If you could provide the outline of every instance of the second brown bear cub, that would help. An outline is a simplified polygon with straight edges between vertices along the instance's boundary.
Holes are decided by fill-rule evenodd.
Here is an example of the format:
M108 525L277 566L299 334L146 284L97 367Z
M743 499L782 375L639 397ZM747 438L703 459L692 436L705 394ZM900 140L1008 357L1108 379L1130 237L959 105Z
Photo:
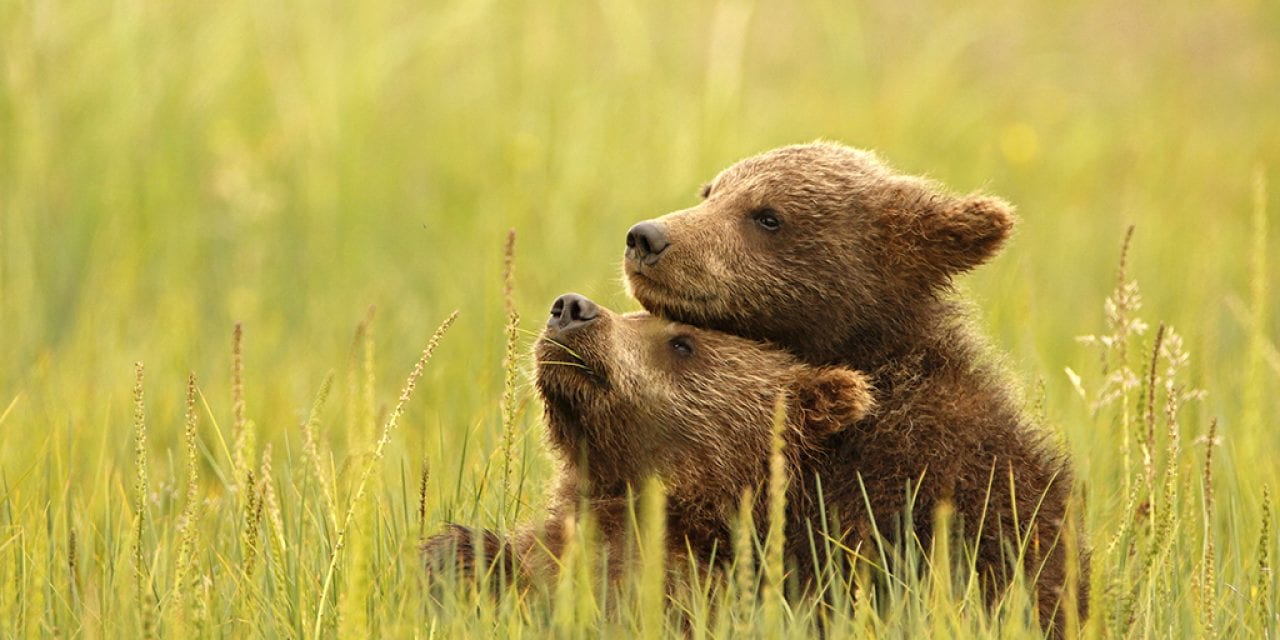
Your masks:
M544 402L549 444L561 467L545 518L508 537L455 525L425 542L422 552L430 570L472 572L478 555L486 558L485 574L499 567L510 581L542 580L555 575L570 521L582 518L581 508L589 509L612 561L610 573L616 576L624 563L629 492L654 475L666 486L670 557L691 559L701 566L728 555L731 530L744 490L755 490L762 516L777 400L787 401L783 451L791 478L809 478L826 455L829 436L853 425L869 411L872 401L865 377L845 367L806 365L787 353L744 338L685 325L643 313L615 314L574 293L557 298L537 348L537 388ZM816 521L818 512L803 482L789 487L787 524ZM810 557L807 539L796 531L787 540L793 557Z
M869 374L879 409L858 424L833 435L826 445L832 452L818 470L830 514L849 527L849 546L866 540L873 529L892 533L905 506L908 484L916 494L912 515L918 536L927 541L935 508L942 500L952 502L969 536L978 538L978 563L990 597L1001 593L1008 582L1010 548L1020 539L1030 539L1024 567L1035 584L1042 621L1058 620L1066 572L1062 526L1073 481L1067 461L1028 422L950 293L952 278L983 263L1001 248L1014 222L1008 204L984 195L954 196L925 179L898 174L869 153L836 144L816 143L777 149L732 165L704 188L700 205L634 226L628 235L625 269L630 291L649 312L682 322L772 342L811 364L853 367ZM1082 580L1078 603L1085 612Z

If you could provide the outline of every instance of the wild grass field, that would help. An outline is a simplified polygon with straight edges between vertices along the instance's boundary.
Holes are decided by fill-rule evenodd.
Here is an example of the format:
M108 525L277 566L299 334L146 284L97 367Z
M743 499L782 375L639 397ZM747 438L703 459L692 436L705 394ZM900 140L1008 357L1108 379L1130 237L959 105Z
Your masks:
M1073 454L1092 564L1093 614L1079 631L1090 637L1277 637L1277 492L1280 488L1280 309L1275 302L1280 261L1280 4L1265 1L901 2L401 2L0 1L0 637L808 637L821 625L830 637L1037 637L1018 591L992 612L981 606L972 585L947 570L905 574L832 610L777 599L775 565L664 607L651 572L617 595L592 585L582 550L550 593L459 594L428 607L415 545L447 521L507 529L539 512L553 469L545 453L529 345L556 294L577 290L615 309L633 309L618 275L625 231L633 222L692 204L700 185L733 160L774 146L825 137L876 150L899 169L1003 196L1019 207L1018 233L1002 254L959 286L1033 415ZM504 290L504 246L509 228L516 233L512 333ZM917 560L946 568L942 549L927 548ZM1121 245L1134 227L1121 277Z

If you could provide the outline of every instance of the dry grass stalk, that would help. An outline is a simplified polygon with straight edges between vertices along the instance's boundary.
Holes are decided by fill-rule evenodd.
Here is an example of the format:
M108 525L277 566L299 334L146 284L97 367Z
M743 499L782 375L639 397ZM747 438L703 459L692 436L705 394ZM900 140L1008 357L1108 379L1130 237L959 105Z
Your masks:
M500 518L505 519L508 515L509 508L516 498L513 494L514 458L516 419L516 375L518 367L517 339L519 330L519 315L515 307L514 294L514 275L515 229L510 229L504 249L503 287L504 305L506 316L505 334L506 340L503 365L504 375L503 393L501 402L502 438L501 450L502 470L502 485Z
M1065 638L1080 638L1081 621L1079 614L1081 567L1082 562L1080 533L1083 529L1080 524L1080 514L1082 510L1082 494L1073 492L1072 498L1067 502L1067 510L1063 521L1062 536L1065 552L1065 583L1063 597L1060 607L1064 613L1065 629Z
M782 633L782 617L785 609L784 594L784 554L786 505L789 480L784 452L785 442L783 436L787 420L786 397L780 394L776 400L772 424L772 434L768 484L768 530L765 541L764 556L764 582L762 596L767 630L771 633Z
M333 481L326 472L325 460L326 456L322 453L317 433L321 411L331 391L334 378L332 370L325 377L308 413L307 417L302 424L303 440L302 453L305 465L315 485L318 486L325 503L326 511L333 525L337 527L337 510L334 494Z
M641 493L639 598L637 604L640 611L641 637L648 639L656 639L662 637L665 624L666 598L666 558L668 550L666 526L666 491L660 479L652 475L646 481Z
M362 415L364 402L361 394L360 387L361 380L360 371L362 349L365 343L365 333L375 314L375 307L371 305L366 311L366 316L357 325L351 344L346 367L346 380L345 425L348 434L359 434L365 421Z
M245 493L245 507L243 512L242 535L243 552L242 557L242 573L247 578L252 578L256 567L256 560L259 544L259 526L262 514L262 504L261 493L257 489L257 479L254 471L250 470L246 476Z
M949 614L955 610L956 604L953 592L951 534L955 508L950 502L942 501L935 507L933 517L933 526L932 547L929 551L929 563L931 572L929 576L930 591L929 596L930 607L933 612L933 630L935 637L956 636L958 630L954 621Z
M1257 554L1257 574L1251 596L1252 605L1259 618L1259 627L1268 638L1273 637L1277 626L1277 613L1272 607L1272 597L1270 592L1273 579L1270 552L1272 541L1272 503L1269 487L1263 486L1262 521Z
M232 385L233 407L233 461L234 469L232 482L238 490L243 489L244 492L252 491L252 487L239 487L240 483L247 482L247 476L251 470L256 442L256 434L253 430L253 425L246 420L243 380L243 333L241 323L236 323L233 332L233 381ZM249 500L242 495L241 500Z
M453 311L436 330L410 374L401 392L395 408L384 425L382 433L377 441L372 454L365 464L350 500L348 509L337 531L337 537L324 578L312 631L316 640L323 634L324 614L339 559L346 542L351 521L363 496L367 484L376 464L381 460L384 450L406 409L409 401L430 359L442 338L458 317L458 311Z
M269 442L263 449L262 460L259 471L259 482L261 497L265 514L270 530L272 572L278 585L285 585L284 562L287 545L284 535L284 522L278 498L274 487L273 472L272 447Z
M1204 516L1204 550L1200 580L1201 598L1201 610L1204 638L1216 638L1215 601L1217 595L1216 582L1216 554L1213 516L1214 512L1213 476L1212 469L1213 453L1216 442L1218 422L1215 417L1210 423L1206 444L1205 462L1203 469Z
M155 601L151 591L150 573L146 557L144 535L146 528L146 509L149 490L147 460L147 434L143 385L144 377L144 366L142 362L135 362L135 383L133 391L134 411L134 430L135 478L134 488L135 508L135 524L133 553L135 584L134 593L140 616L140 635L144 638L154 638L157 632Z
M354 515L346 537L350 544L347 550L342 589L338 589L338 637L377 637L380 633L373 627L369 612L371 594L375 591L371 555L372 539L377 535L376 520L377 505L382 489L382 475L376 472L367 477L368 485L363 489L370 499L352 503ZM361 442L360 449L353 444L353 450L362 452L355 458L371 466L372 448L365 450L365 446L372 447L376 428L375 407L375 350L373 330L373 311L371 307L362 332L363 362L359 428L351 431L352 439Z
M1144 415L1144 422L1146 426L1145 438L1142 445L1142 456L1145 484L1148 491L1148 510L1156 508L1155 499L1155 399L1157 386L1158 364L1165 333L1165 325L1160 323L1151 352L1151 357L1146 384L1146 401Z
M426 534L427 504L427 495L429 475L429 465L427 460L424 456L421 466L419 482L417 510L417 517L419 533L419 543L425 542Z
M67 521L67 558L68 580L72 605L78 608L82 589L80 575L78 548L76 529L69 514Z
M198 475L198 414L196 408L197 384L195 374L191 373L188 378L187 386L184 434L187 479L184 505L178 526L179 530L179 546L175 566L175 576L174 587L177 594L176 614L181 632L188 632L186 625L189 621L187 609L194 600L195 595L189 584L198 582L194 568L198 545L199 480Z
M1104 379L1090 407L1095 416L1105 407L1119 405L1125 490L1126 495L1135 496L1139 488L1133 484L1133 424L1129 394L1142 383L1129 363L1129 341L1145 332L1147 325L1136 313L1141 307L1141 296L1137 283L1128 278L1127 261L1134 230L1132 224L1127 230L1122 246L1116 278L1116 287L1104 302L1107 334L1082 336L1077 341L1098 348Z
M735 604L735 636L744 636L749 633L751 617L757 603L755 588L756 581L754 543L756 530L754 521L755 493L751 488L746 488L739 501L737 528L734 533L733 559Z
M376 350L375 337L374 333L375 329L376 307L371 305L368 310L360 332L362 344L362 382L360 407L361 431L358 432L365 441L372 442L376 433L377 418L376 397L376 366L375 362Z

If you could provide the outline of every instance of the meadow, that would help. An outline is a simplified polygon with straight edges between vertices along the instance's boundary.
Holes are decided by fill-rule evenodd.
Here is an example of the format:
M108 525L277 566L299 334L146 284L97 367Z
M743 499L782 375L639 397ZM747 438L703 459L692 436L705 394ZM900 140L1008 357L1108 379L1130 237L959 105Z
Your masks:
M624 235L631 223L695 203L699 187L732 161L777 145L826 138L876 150L901 171L930 175L959 191L986 190L1017 204L1021 222L1003 254L958 284L1033 416L1072 454L1080 481L1078 508L1092 553L1093 613L1078 631L1089 637L1276 637L1280 415L1280 287L1280 4L1258 0L1023 2L670 2L517 3L504 0L118 2L4 0L0 5L0 637L813 637L819 624L832 637L1038 637L1020 592L988 611L961 571L909 572L875 591L853 576L864 600L827 609L778 599L775 557L758 574L738 562L733 583L665 604L650 571L614 595L591 583L589 538L553 589L494 597L465 589L429 606L415 546L447 521L506 529L537 514L553 472L531 379L531 341L555 295L576 290L614 309L634 310L619 277ZM913 555L941 570L963 550L932 547ZM744 540L740 551L772 549L777 540ZM514 261L506 267L508 230L515 230Z

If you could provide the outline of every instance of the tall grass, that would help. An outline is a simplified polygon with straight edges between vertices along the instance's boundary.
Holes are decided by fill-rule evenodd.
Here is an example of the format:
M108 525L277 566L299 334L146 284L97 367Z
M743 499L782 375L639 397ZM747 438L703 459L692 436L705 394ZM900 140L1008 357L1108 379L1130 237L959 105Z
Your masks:
M1279 15L1274 3L1234 0L1198 6L1113 1L955 4L628 0L575 5L375 0L347 6L281 0L217 4L17 0L0 4L0 637L641 635L712 637L843 635L1035 636L1028 595L1015 590L990 611L981 605L961 541L838 549L816 530L811 539L849 564L825 575L826 599L780 599L768 516L743 509L724 579L705 576L658 596L655 574L614 594L591 578L602 566L590 519L579 521L557 585L493 597L464 589L433 606L421 579L416 543L447 521L507 530L538 515L554 465L542 452L525 339L555 295L575 289L615 309L632 308L615 275L624 232L635 221L694 203L696 188L737 157L779 144L825 136L876 149L906 172L927 173L960 190L986 189L1019 204L1019 234L1002 255L961 283L1012 374L1075 459L1093 605L1083 635L1277 637L1275 458L1280 449L1274 217L1280 138L1272 97L1280 94ZM458 308L460 315L403 403L394 391L434 323ZM635 552L654 544L642 503ZM1130 224L1136 228L1117 277L1115 248ZM883 567L915 563L931 570L885 577ZM519 256L501 242L511 228L520 234Z

